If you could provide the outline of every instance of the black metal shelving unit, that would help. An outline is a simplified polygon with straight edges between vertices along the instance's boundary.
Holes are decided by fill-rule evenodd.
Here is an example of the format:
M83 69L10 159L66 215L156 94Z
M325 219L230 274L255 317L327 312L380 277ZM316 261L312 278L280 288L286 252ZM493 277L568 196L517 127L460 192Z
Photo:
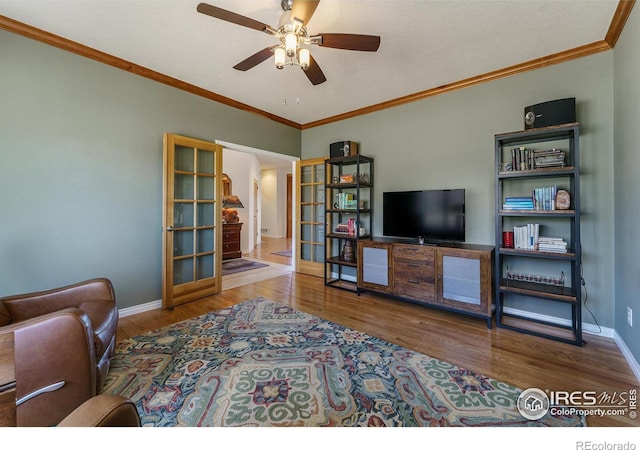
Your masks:
M579 123L562 125L495 135L496 184L495 215L496 230L495 267L496 324L500 327L576 345L582 346L581 270L579 140ZM522 226L532 222L541 224L540 235L564 230L567 246L566 253L540 251L536 249L524 249L508 248L503 245L503 231L512 231L514 226ZM570 195L570 209L540 210L503 210L504 198L510 195L523 196L531 195L531 186L546 185L559 182ZM532 149L556 148L565 150L565 165L561 167L537 167L533 164L505 169L505 163L510 163L512 151L521 147ZM550 283L549 271L566 268L566 277L555 277L555 284ZM542 309L542 304L555 303L550 307L566 317L555 317ZM524 269L530 267L533 272L524 274L511 272L513 267ZM526 305L521 308L510 305Z
M372 235L373 187L374 162L372 158L361 155L345 156L325 160L326 187L325 230L325 249L326 253L324 269L324 275L325 285L360 293L357 282L357 242L361 239L370 239ZM336 232L337 224L344 224L349 219L355 219L355 234ZM352 194L355 205L340 204L335 194ZM347 242L351 244L353 259L345 259L343 252L344 247ZM359 228L364 228L365 234L359 234ZM344 177L353 179L345 181Z

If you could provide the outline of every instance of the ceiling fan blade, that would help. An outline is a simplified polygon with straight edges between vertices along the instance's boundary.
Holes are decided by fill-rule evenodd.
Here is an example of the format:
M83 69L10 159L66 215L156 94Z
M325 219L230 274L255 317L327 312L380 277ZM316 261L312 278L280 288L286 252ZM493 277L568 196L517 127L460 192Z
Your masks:
M279 45L274 45L261 50L242 61L233 67L235 69L241 71L246 71L256 66L264 61L268 59L273 55L273 50Z
M378 50L380 43L380 37L371 35L350 34L338 33L321 33L316 36L321 37L321 41L317 44L324 47L349 50L366 51L374 52ZM312 39L316 37L312 35Z
M312 55L310 57L310 63L308 68L304 72L309 80L313 85L317 85L322 83L326 81L326 77L316 62Z
M261 22L233 12L226 10L204 3L200 3L197 7L198 12L212 17L232 23L260 31L267 32L270 28L269 26Z
M314 13L318 5L320 0L293 0L291 8L291 17L297 18L298 20L302 21L306 26Z

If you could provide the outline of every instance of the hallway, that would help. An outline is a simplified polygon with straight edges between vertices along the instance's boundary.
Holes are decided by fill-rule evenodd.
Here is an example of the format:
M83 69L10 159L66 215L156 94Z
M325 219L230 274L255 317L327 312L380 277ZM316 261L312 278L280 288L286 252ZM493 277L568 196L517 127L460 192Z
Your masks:
M276 252L291 251L292 241L290 238L273 238L263 237L261 243L250 252L242 255L243 259L253 260L268 263L269 267L262 268L226 275L222 279L222 291L290 273L294 271L292 256L286 256L274 254Z

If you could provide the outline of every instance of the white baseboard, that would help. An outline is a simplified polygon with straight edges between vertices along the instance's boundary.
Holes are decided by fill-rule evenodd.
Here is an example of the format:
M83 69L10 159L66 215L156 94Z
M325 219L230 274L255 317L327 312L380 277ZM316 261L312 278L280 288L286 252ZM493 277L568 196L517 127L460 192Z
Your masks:
M619 335L618 333L614 331L614 339L619 348L621 352L625 358L639 383L640 383L640 365L633 355L624 341Z
M601 336L607 338L614 339L618 347L638 381L640 382L640 365L633 355L624 341L614 329L606 327L599 327L593 324L583 322L582 327L584 333ZM563 319L555 317L507 307L504 312L511 315L533 319L564 326L571 326L571 321L568 319Z
M162 307L162 300L161 299L153 301L147 303L130 307L119 309L119 317L125 317L140 313L163 308Z
M535 313L523 310L508 307L502 308L506 314L537 320L561 326L571 327L571 322L569 319L564 319L553 316ZM613 339L615 334L615 329L604 327L599 327L596 325L589 323L583 322L582 325L583 332Z

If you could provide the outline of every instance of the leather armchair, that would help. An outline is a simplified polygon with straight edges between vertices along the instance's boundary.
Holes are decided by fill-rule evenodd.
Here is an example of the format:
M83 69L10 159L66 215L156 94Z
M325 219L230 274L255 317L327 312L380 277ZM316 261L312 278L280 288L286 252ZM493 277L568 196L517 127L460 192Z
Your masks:
M112 283L107 279L99 278L52 290L0 298L0 333L13 331L15 338L15 368L17 407L17 426L48 426L55 425L82 403L96 395L102 385L114 352L118 315Z
M125 397L102 394L91 398L78 407L58 424L58 427L140 427L141 425L139 414L133 402Z

